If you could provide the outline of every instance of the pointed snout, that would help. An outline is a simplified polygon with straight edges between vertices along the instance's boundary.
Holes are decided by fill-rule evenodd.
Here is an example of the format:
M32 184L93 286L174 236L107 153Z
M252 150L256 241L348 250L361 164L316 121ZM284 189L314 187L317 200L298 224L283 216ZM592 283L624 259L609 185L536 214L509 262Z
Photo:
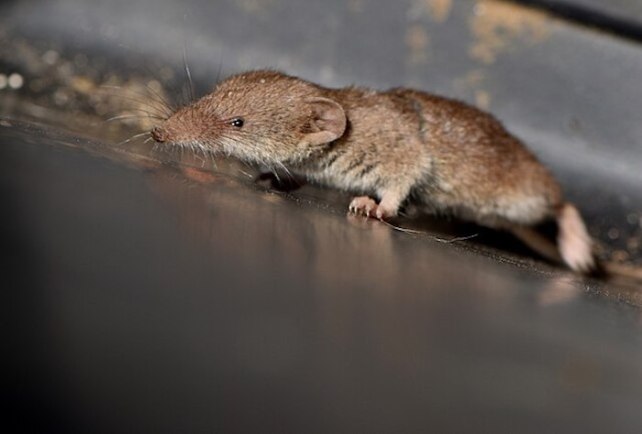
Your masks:
M168 141L168 134L166 130L160 127L154 127L151 131L151 135L154 140L159 143L163 143Z

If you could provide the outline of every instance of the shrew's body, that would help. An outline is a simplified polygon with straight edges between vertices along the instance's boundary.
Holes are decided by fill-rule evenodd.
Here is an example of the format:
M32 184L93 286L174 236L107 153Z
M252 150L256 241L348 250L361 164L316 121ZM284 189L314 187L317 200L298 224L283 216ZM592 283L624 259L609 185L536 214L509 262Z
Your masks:
M192 104L177 111L151 133L156 140L185 146L195 144L211 151L225 153L247 161L296 172L317 183L356 193L349 207L353 211L383 219L395 216L403 203L411 198L428 212L447 213L489 227L511 231L540 253L552 259L561 259L573 270L590 273L596 266L591 240L577 209L563 200L561 189L551 174L520 141L513 136L492 116L466 104L415 90L400 88L382 92L361 88L330 89L274 71L254 71L233 76L222 82L209 94ZM556 248L531 228L547 220L556 220L560 229Z

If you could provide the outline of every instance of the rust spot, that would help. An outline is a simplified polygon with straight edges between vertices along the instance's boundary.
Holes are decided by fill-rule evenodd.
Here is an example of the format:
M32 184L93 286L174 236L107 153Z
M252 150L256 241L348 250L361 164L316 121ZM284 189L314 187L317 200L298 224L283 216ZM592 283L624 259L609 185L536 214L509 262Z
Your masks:
M452 0L425 0L426 7L429 9L430 15L435 22L442 23L446 21L449 18L452 7Z
M468 53L472 58L486 64L492 64L500 54L514 48L516 44L534 45L546 39L551 31L546 21L550 18L546 13L526 7L520 6L497 0L478 0L475 5L473 14L469 23L474 39Z
M208 171L196 168L190 167L184 167L182 170L185 177L191 180L201 184L211 184L217 182L217 176Z
M425 63L427 60L427 51L430 40L426 31L420 24L410 25L407 30L405 38L405 42L409 50L409 64L416 64Z
M484 110L485 110L489 109L491 101L491 98L490 93L484 90L477 90L475 93L475 102L476 106Z

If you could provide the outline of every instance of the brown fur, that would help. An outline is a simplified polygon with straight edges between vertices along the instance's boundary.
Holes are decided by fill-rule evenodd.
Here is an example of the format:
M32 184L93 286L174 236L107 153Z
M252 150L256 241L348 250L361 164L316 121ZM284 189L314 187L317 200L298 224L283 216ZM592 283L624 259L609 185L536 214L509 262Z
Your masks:
M179 110L151 133L157 141L200 147L209 151L222 153L277 169L282 168L322 184L366 196L354 198L350 209L380 218L393 217L406 200L412 198L429 212L448 213L489 227L511 230L523 235L523 229L557 217L565 206L560 187L545 167L492 116L463 103L414 90L400 88L381 92L356 87L330 89L274 71L261 70L235 75L222 82L209 94L192 104ZM562 257L570 267L583 272L594 261L589 238L573 237L573 243L561 247ZM232 119L243 118L243 127L232 126ZM368 195L379 199L378 203L368 200Z

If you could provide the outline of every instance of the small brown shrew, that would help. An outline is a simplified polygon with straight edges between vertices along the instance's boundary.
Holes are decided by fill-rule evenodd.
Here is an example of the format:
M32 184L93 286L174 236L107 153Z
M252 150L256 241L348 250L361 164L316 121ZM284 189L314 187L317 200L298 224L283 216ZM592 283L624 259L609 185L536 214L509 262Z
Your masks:
M316 183L356 194L349 205L350 211L382 219L394 217L402 205L409 200L427 213L447 214L488 227L511 232L534 250L551 260L562 262L575 271L588 274L598 271L624 273L596 260L592 240L576 207L564 200L560 186L552 175L520 141L508 132L496 118L467 104L417 90L402 88L379 91L357 87L331 89L272 70L259 70L234 75L219 83L213 91L189 105L181 108L150 132L155 141L229 155L245 161L295 173ZM557 222L558 232L556 244L539 233L533 227L547 221Z

